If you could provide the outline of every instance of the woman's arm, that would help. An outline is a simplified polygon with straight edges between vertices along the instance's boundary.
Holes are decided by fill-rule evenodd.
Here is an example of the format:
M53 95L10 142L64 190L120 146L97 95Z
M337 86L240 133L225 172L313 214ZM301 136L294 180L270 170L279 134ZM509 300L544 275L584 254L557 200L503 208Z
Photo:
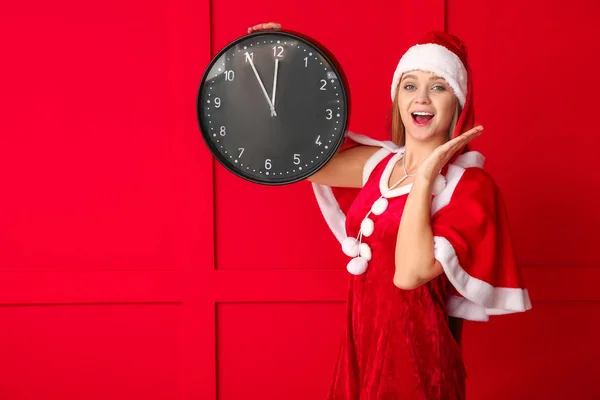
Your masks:
M397 239L395 253L395 272L393 280L396 286L403 289L414 289L435 278L443 272L442 265L434 258L434 240L431 225L431 207L433 182L441 169L451 158L469 142L481 134L483 128L478 126L449 141L435 149L429 157L419 167L415 181L408 196L401 219Z
M394 284L398 287L407 290L414 289L434 278L443 272L441 265L434 257L434 240L430 220L432 188L433 183L424 178L417 178L411 189L404 208L396 243Z
M362 145L339 151L327 164L314 174L308 178L309 181L333 187L339 187L362 188L363 169L367 161L379 148L370 146L365 146Z

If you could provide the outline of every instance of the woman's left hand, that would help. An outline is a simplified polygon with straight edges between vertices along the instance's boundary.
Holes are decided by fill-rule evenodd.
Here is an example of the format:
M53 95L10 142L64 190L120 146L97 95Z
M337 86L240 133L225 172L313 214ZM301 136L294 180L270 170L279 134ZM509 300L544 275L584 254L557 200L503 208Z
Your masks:
M453 156L457 152L475 138L481 135L483 128L482 126L477 126L470 130L436 148L423 162L419 167L417 171L417 176L416 180L424 181L433 184L434 180L444 166Z

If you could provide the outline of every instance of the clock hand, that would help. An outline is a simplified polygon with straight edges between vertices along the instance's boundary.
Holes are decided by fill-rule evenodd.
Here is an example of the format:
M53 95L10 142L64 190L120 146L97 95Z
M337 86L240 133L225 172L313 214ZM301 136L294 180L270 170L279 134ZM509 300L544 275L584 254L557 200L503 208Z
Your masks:
M270 108L272 117L277 115L275 111L272 103L262 82L250 56L246 52L246 58L249 62L261 87L264 95Z
M275 114L275 106L276 92L278 73L278 68L279 60L280 59L276 58L275 63L274 77L273 86L273 91L271 103L273 107L272 112L272 117L274 112Z

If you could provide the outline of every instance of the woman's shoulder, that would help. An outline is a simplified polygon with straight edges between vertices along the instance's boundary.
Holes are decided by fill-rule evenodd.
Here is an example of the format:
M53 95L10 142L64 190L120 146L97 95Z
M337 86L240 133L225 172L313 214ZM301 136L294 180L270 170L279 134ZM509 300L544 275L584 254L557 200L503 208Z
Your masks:
M498 189L494 178L490 172L484 168L485 157L480 153L475 151L471 151L460 156L452 165L459 167L457 174L460 177L457 181L457 185L456 190L470 195L483 194L490 194L495 193Z
M380 147L373 150L370 156L366 161L363 168L363 187L370 179L374 179L381 175L383 170L387 165L390 160L396 153L384 147Z

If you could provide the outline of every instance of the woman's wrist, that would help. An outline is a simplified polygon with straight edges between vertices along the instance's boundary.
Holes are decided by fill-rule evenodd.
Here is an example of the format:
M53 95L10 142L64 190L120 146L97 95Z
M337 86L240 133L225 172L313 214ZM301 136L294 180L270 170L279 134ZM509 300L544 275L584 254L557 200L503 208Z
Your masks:
M423 175L417 175L413 184L413 187L411 188L411 192L413 191L417 191L417 192L426 194L431 195L432 190L434 181L435 180Z
M435 177L431 177L427 175L423 174L417 174L415 180L414 185L425 186L431 187L435 181Z

